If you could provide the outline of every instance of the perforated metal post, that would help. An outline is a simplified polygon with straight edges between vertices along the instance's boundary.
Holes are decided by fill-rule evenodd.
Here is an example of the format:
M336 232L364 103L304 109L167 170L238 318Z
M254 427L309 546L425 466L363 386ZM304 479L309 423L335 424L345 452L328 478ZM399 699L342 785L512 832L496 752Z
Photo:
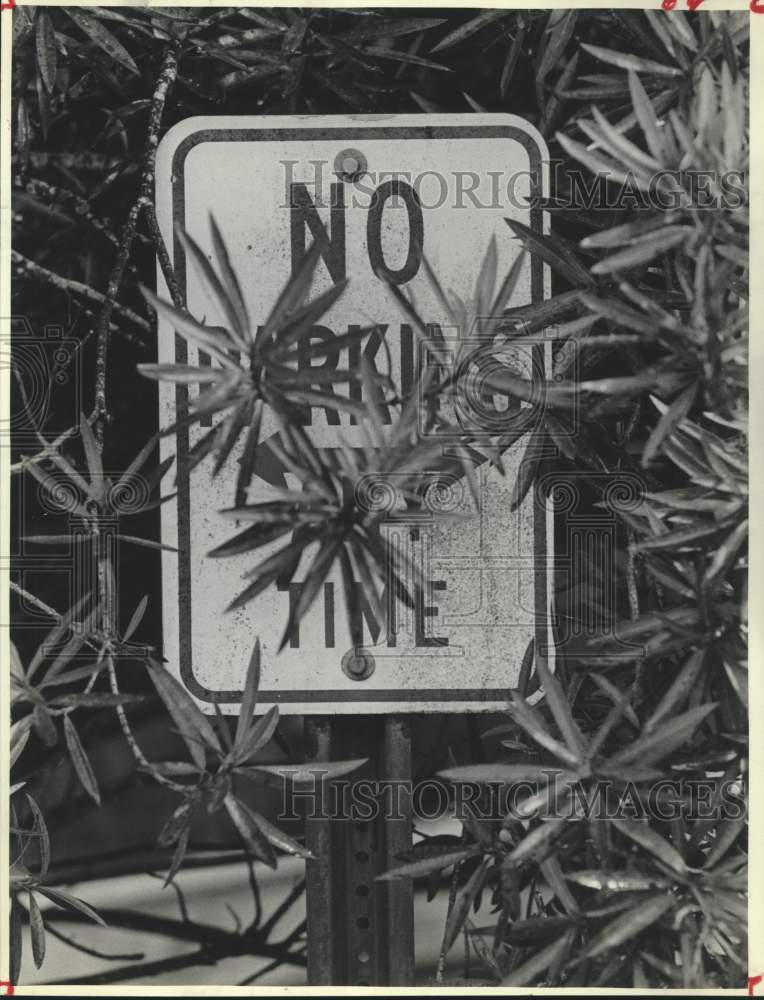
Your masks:
M307 817L306 822L307 845L317 860L307 862L307 930L308 978L310 985L412 985L414 973L413 892L409 880L375 881L376 877L400 863L397 856L410 849L412 836L411 797L400 783L411 784L410 722L404 717L355 716L306 719L306 751L311 762L368 757L368 763L347 779L351 781L380 783L378 796L365 795L361 806L349 818ZM331 793L324 798L328 813L336 806ZM353 812L353 795L346 798Z

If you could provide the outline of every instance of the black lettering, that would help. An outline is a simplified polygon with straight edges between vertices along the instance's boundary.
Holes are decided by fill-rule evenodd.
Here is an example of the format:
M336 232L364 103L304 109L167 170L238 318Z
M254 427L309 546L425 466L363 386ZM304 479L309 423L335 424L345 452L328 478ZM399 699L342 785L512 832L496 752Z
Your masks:
M425 605L425 596L423 588L417 587L415 594L415 646L420 647L448 646L449 642L448 638L425 635L425 619L434 617L438 615L438 607ZM430 591L445 591L447 586L445 581L429 581Z
M305 184L300 182L296 182L291 185L290 198L291 251L292 273L296 271L307 252L306 241L306 231L310 231L314 241L320 241L322 245L321 255L333 282L338 283L346 278L345 219L344 190L343 184L332 183L330 217L330 234L323 222Z
M330 328L315 324L311 329L310 336L302 339L298 346L298 370L303 371L313 368L317 371L327 370L331 371L336 370L338 358L338 351L328 352L321 364L312 365L309 350L310 345L315 341L329 342L336 337ZM328 404L323 407L328 425L341 425L340 417L338 412ZM309 405L301 409L300 420L301 426L312 426L312 409ZM314 387L326 395L335 395L331 383L325 383Z
M277 588L279 592L289 592L289 611L290 619L294 619L294 615L303 587L303 583L296 583L292 582L288 583L277 581ZM300 637L299 622L294 621L289 633L289 642L290 648L300 648Z
M334 606L334 585L331 581L324 583L324 620L325 642L325 648L335 648Z
M376 326L367 339L363 350L363 354L373 371L378 372L375 359L377 353L382 345L388 325ZM375 384L374 391L376 403L383 416L383 421L386 425L391 423L391 417L389 409L385 402L382 386ZM356 341L349 346L349 368L355 371L360 370L361 352L360 342ZM350 382L349 391L350 398L362 402L362 383L357 380ZM360 325L349 325L349 331L354 332L360 329ZM351 424L357 424L357 418L351 414Z
M375 274L383 280L393 284L400 285L409 282L417 273L421 264L423 241L423 218L420 200L414 189L404 182L396 179L385 182L377 188L367 218L367 243L370 263ZM394 196L401 196L407 212L409 228L409 246L406 260L402 267L396 270L389 268L384 259L381 242L382 215L387 201Z

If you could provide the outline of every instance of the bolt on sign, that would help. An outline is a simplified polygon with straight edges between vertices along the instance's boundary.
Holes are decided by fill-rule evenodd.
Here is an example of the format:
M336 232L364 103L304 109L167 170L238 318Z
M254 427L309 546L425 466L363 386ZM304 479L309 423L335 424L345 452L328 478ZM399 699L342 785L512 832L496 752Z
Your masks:
M370 332L319 363L386 374L403 395L416 391L424 367L437 362L426 337L392 293L390 284L414 303L418 316L443 338L437 357L440 378L451 364L460 372L439 431L445 456L467 432L480 444L481 433L496 441L517 402L486 389L481 365L461 364L466 353L484 347L490 305L514 263L515 286L507 306L524 306L548 295L548 276L540 259L524 254L505 219L542 231L545 221L538 201L546 192L546 150L541 136L516 116L475 114L329 117L199 117L180 122L164 138L157 157L158 216L191 315L211 325L226 323L187 263L177 229L181 226L214 262L210 215L222 233L253 324L263 324L282 289L316 239L323 242L310 293L319 294L345 278L348 286L311 332L317 341L338 338L360 327ZM504 452L504 475L478 450L469 484L461 472L448 479L422 468L422 503L412 512L395 502L396 480L356 484L356 500L374 510L389 504L388 539L417 567L412 606L387 596L388 621L378 621L358 581L357 609L365 645L352 645L340 570L331 573L279 653L284 628L315 550L309 549L290 580L273 585L240 609L224 611L243 586L243 577L270 549L222 559L206 555L233 534L219 511L232 505L237 465L234 456L213 479L211 457L187 474L183 459L208 427L193 425L164 438L164 453L178 455L177 499L163 506L162 541L179 552L163 554L164 656L202 707L236 711L254 638L262 645L261 708L277 702L282 713L306 714L491 711L505 706L530 637L549 647L551 513L529 492L517 511L511 512L512 493L524 457L524 439ZM304 407L303 427L317 449L364 446L363 429L351 412ZM267 500L275 488L301 488L271 447L280 429L265 417L247 502ZM545 371L546 346L526 336L490 361L528 379ZM159 328L159 362L199 364L206 360L163 319ZM160 384L160 425L167 427L177 420L180 394L197 389ZM376 418L387 424L396 417L389 395L376 401ZM332 388L363 403L365 380ZM159 295L170 298L160 272ZM307 351L305 367L317 362Z

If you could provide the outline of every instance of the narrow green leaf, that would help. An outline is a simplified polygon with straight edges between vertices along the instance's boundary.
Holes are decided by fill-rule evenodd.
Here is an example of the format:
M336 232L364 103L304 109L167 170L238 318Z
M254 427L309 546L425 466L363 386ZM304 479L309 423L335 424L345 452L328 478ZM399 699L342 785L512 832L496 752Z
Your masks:
M672 885L669 879L648 875L619 872L612 872L596 870L582 870L564 874L566 879L586 888L610 892L627 892L644 891L667 888Z
M297 786L313 786L318 782L335 779L346 775L356 770L367 762L366 758L350 760L335 762L316 762L312 764L304 764L296 765L287 763L279 765L267 765L261 764L249 769L250 773L263 779L265 783L281 787L286 780Z
M262 352L266 357L281 358L298 342L303 341L300 345L300 353L310 345L309 337L313 327L318 321L335 303L341 296L348 284L347 280L342 280L307 303L289 312L278 325L273 341L263 345ZM321 341L329 350L336 351L338 346L333 339L332 341ZM293 376L300 372L292 372ZM314 376L318 378L318 371Z
M230 370L237 368L235 362L230 358L228 351L236 347L224 328L207 326L197 321L187 311L179 309L157 297L150 289L141 286L142 293L149 303L161 317L171 324L175 331L213 356L223 368ZM149 374L156 369L157 365L148 365ZM225 373L221 371L217 373L220 380ZM142 371L143 365L137 368Z
M550 671L546 661L546 657L537 651L536 658L536 669L550 709L568 748L578 761L582 761L586 755L586 745L582 734L572 714L569 702L563 691L559 681Z
M250 345L247 327L242 328L242 323L249 321L240 316L237 304L231 297L205 254L197 243L179 224L176 231L186 253L191 260L198 275L212 300L216 302L225 319L227 326L227 334L240 351L248 352Z
M139 626L142 621L146 611L148 602L148 595L144 595L139 602L128 624L122 637L122 642L126 644Z
M37 886L35 890L44 895L59 906L65 909L71 910L87 917L102 926L106 926L105 922L95 910L82 900L62 890L53 888L48 886Z
M699 386L698 382L694 382L677 395L669 407L665 409L647 441L643 451L641 462L643 467L647 467L657 453L664 440L674 431L690 410L697 394Z
M574 769L578 763L578 758L570 749L552 737L538 713L526 702L514 696L509 710L521 727L540 745L544 747Z
M94 673L96 674L103 670L106 664L103 660L84 665L78 668L60 673L53 677L45 676L39 683L40 689L65 685L86 678L90 679Z
M187 365L143 363L136 366L138 371L145 377L158 381L165 381L177 384L186 384L191 385L216 383L220 378L221 374L219 368L207 367L202 368Z
M622 713L636 729L639 727L639 720L625 693L623 692L610 681L602 675L592 672L590 675L595 682L608 696L616 707L620 708Z
M530 434L523 446L523 454L519 461L517 473L513 485L510 503L510 511L515 512L519 510L537 478L541 460L539 445L542 432L538 431Z
M659 233L664 227L675 225L682 217L682 213L678 211L661 211L652 214L647 218L606 229L586 237L580 242L580 246L585 249L608 248L628 244L633 241L648 238L654 233Z
M76 772L84 788L95 802L100 806L100 794L97 783L92 767L69 715L64 715L64 733L66 744Z
M746 818L742 817L738 819L732 820L721 819L717 828L716 837L712 844L703 864L703 869L713 869L716 865L725 855L746 828Z
M240 749L249 730L253 713L257 703L257 697L260 683L261 665L261 651L259 637L255 643L248 666L240 709L234 739L234 749Z
M557 66L566 46L574 32L578 15L578 11L574 9L563 10L553 9L548 16L544 49L535 76L538 85L542 83L550 71Z
M516 220L506 218L504 220L512 231L523 243L531 253L535 253L554 269L576 286L592 287L595 283L588 271L566 247L561 245L551 234L540 234Z
M224 797L224 804L230 818L245 844L252 854L273 869L277 868L277 860L275 852L270 842L258 826L247 807L230 792Z
M661 163L666 161L666 144L662 133L659 127L656 111L636 72L630 70L628 74L629 88L636 118L641 128L653 157Z
M511 785L519 782L534 781L548 781L550 776L554 769L548 766L533 764L521 764L485 763L454 767L439 771L437 775L454 782L491 783L500 783Z
M161 762L151 762L151 769L168 776L178 776L197 777L200 772L196 765L183 761L161 761Z
M635 170L653 172L661 170L661 162L645 153L639 146L627 139L619 129L615 128L596 106L592 106L592 114L597 127L596 128L586 121L579 121L580 127L593 139L599 144L604 146L609 154L616 159L622 158L627 164L632 164Z
M33 723L35 730L46 745L52 747L57 743L58 735L51 716L43 704L35 704L33 711Z
M266 817L257 812L250 812L251 817L272 846L288 854L305 859L314 859L314 855L304 846L271 823Z
M436 871L440 871L470 858L478 856L482 851L481 847L473 846L456 850L446 850L436 855L408 862L377 877L376 881L388 881L399 878L415 878Z
M315 240L281 291L265 323L258 329L255 340L255 347L259 350L268 343L285 318L301 307L310 287L312 279L327 238L323 236Z
M459 889L447 918L443 941L443 951L448 952L462 929L474 902L484 883L489 867L493 860L492 855L483 858L464 886Z
M29 908L29 917L33 959L35 966L39 969L44 961L46 948L45 928L41 912L38 905L33 892L28 892Z
M565 877L558 861L555 856L550 856L540 862L540 869L547 882L568 914L574 914L578 912L578 906L565 881Z
M343 33L340 37L345 40L356 41L379 38L384 39L417 32L426 31L446 22L444 18L403 18L401 19L370 19L366 22Z
M131 55L109 30L82 8L74 7L65 7L64 9L68 15L81 30L99 47L118 63L139 76L139 70Z
M250 321L243 293L237 276L232 265L228 249L214 217L210 213L210 224L215 252L230 307L231 320L241 341L246 344L251 340Z
M37 62L42 80L49 95L52 91L56 81L57 54L55 32L49 16L43 8L37 12L35 39Z
M703 576L703 587L707 589L711 587L724 577L724 575L734 562L740 549L748 539L749 527L748 519L745 519L733 529L717 549Z
M161 847L166 847L176 842L183 832L190 827L193 814L199 802L199 793L195 788L186 793L184 798L165 822L157 838L157 844Z
M638 760L641 765L648 765L657 761L678 747L683 745L693 734L702 720L718 706L715 702L690 709L671 720L660 725L650 733L636 740L610 758L609 764L617 765Z
M474 295L475 309L478 318L486 315L490 308L496 281L498 261L497 247L495 234L492 234L477 276Z
M247 552L271 543L293 529L294 523L291 519L279 522L256 524L246 529L209 552L208 557L227 557Z
M99 692L87 692L69 693L53 697L48 704L57 708L64 707L79 707L94 708L111 707L138 702L142 700L142 696L123 693Z
M620 832L647 850L669 867L678 873L683 874L686 870L686 865L680 853L667 841L655 831L645 822L627 819L613 819L612 823Z
M21 755L28 741L32 722L32 716L27 716L22 719L12 724L10 732L11 737L10 744L10 757L9 766L13 767Z
M588 958L594 958L605 952L613 949L639 934L643 930L652 925L674 906L675 901L673 896L667 893L662 893L651 897L640 904L632 908L609 924L591 941L583 955Z
M159 664L152 663L149 669L149 674L162 700L167 708L187 746L195 763L203 770L205 766L205 751L198 738L220 754L221 748L218 739L210 723L181 684Z
M564 960L568 954L575 938L576 932L573 928L569 928L564 934L514 970L502 982L502 986L513 987L534 985L543 974L547 973L550 968Z
M611 274L631 268L644 265L684 242L693 231L693 227L685 226L668 226L654 234L649 240L644 240L632 246L626 248L594 264L591 269L592 273L598 275Z
M418 56L406 51L401 51L381 46L366 46L364 50L365 52L378 58L388 59L429 69L438 71L453 72L452 68L443 64Z
M56 504L60 503L59 488L66 490L64 494L64 502L67 512L76 513L84 518L88 518L88 511L84 504L85 498L95 499L90 486L75 472L74 476L68 476L74 486L79 488L77 492L73 491L70 484L62 484L61 479L39 467L38 463L32 462L25 462L24 469L33 476L48 493Z
M434 46L430 51L434 53L442 51L460 43L488 24L508 16L504 9L484 11L449 33Z
M701 648L692 653L659 703L644 724L643 731L646 735L655 730L656 726L681 708L694 689L704 666L706 655L706 648Z
M260 563L248 576L254 576L254 580L229 604L226 610L230 612L243 606L268 587L277 579L290 582L296 571L305 548L321 533L318 529L301 529L301 533L295 533L294 540Z
M665 65L652 60L640 58L634 55L586 43L581 43L583 49L602 61L626 70L667 77L682 77L682 71L675 67Z
M645 175L624 169L619 162L590 150L585 146L563 134L558 132L555 137L567 154L585 165L596 175L600 175L613 182L636 184L642 190L649 191L651 181Z
M39 834L40 872L40 876L44 877L48 870L50 861L50 837L44 817L35 799L27 792L26 797L34 818L34 830Z
M18 101L16 115L15 146L21 168L25 171L27 169L29 161L29 151L31 136L29 113L26 100L22 97Z
M176 847L172 857L170 866L166 874L163 885L164 888L171 883L180 869L186 854L190 837L190 822L182 830L178 837Z
M508 856L510 861L517 864L530 858L538 859L551 850L551 841L561 834L569 820L559 817L553 819L543 820L528 833L512 850Z
M279 713L278 706L274 704L264 715L259 718L243 736L241 744L235 747L232 757L238 765L249 760L270 741L274 734L279 720Z

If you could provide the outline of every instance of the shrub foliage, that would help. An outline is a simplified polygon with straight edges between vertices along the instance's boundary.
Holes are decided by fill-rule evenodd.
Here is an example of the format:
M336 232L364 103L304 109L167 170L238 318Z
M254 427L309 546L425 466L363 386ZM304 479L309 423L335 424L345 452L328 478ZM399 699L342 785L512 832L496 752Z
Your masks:
M304 614L335 563L348 584L359 579L383 618L382 586L392 566L379 515L358 506L352 486L368 473L396 472L416 502L417 472L437 457L419 428L415 400L366 367L326 377L364 383L366 405L298 375L293 360L309 343L310 328L343 292L342 283L309 300L317 247L272 307L266 324L254 330L221 233L214 231L214 265L185 237L196 275L219 300L227 324L213 329L185 310L152 205L156 145L167 127L190 114L505 110L525 115L544 133L556 162L547 237L514 223L498 238L515 239L552 269L554 294L543 304L512 306L512 274L496 289L495 245L487 248L475 293L496 319L497 346L553 327L557 343L553 376L540 388L508 372L495 387L538 408L538 421L484 447L479 459L501 465L501 453L520 436L544 435L556 448L514 487L518 503L547 470L592 473L593 504L606 505L620 520L613 581L593 578L587 594L557 593L557 618L607 604L607 587L616 588L607 629L589 637L584 654L551 670L530 646L505 721L488 733L481 760L454 761L442 774L452 782L535 786L518 811L494 820L467 817L461 836L422 839L386 878L426 878L431 894L450 886L443 956L464 932L488 984L735 988L745 980L747 671L746 656L747 507L748 63L747 16L717 12L587 10L444 12L321 9L22 7L14 12L14 310L43 325L64 311L85 370L83 415L60 433L36 425L37 446L16 448L12 473L69 514L64 529L26 537L31 546L82 545L96 582L70 606L52 583L33 594L14 582L20 612L48 615L54 626L37 647L13 656L11 937L16 979L27 920L35 965L45 958L45 923L39 895L81 919L102 920L91 907L50 880L51 836L34 792L62 747L84 794L99 805L102 792L84 738L93 718L116 720L142 774L177 797L157 834L172 882L186 856L193 817L202 809L225 812L249 856L275 866L277 851L308 857L304 847L242 801L241 782L276 778L256 757L277 733L277 710L255 716L260 661L255 647L236 729L204 716L156 656L155 592L118 579L117 570L157 564L113 559L115 540L150 561L156 525L147 514L173 495L150 420L132 424L131 392L151 406L151 380L198 384L201 391L186 420L219 417L189 456L196 475L215 474L242 454L228 516L245 523L213 556L252 551L284 538L276 554L254 564L246 590L230 596L234 608L295 571L305 550L319 542L284 637ZM293 415L301 406L329 404L350 410L365 429L369 447L329 458L311 444ZM303 485L258 505L246 501L264 411L281 425L280 457ZM149 761L137 741L131 719L148 690L154 690L186 747L183 760ZM212 367L193 369L151 362L150 333L157 312L214 358ZM709 784L709 809L642 816L639 794L682 778ZM634 804L634 814L588 819L579 799L605 779ZM137 476L146 488L135 535L107 531ZM450 461L469 480L477 445L465 434ZM621 502L610 487L626 472L645 486L636 502ZM173 301L144 292L158 256ZM434 402L454 386L430 380L417 395ZM425 329L406 293L390 288L416 326ZM383 432L375 399L394 408L395 422ZM20 376L15 387L19 410L32 409ZM141 658L151 685L130 680ZM405 601L410 567L395 579ZM449 302L457 321L467 319L464 303ZM351 621L356 590L346 585Z

